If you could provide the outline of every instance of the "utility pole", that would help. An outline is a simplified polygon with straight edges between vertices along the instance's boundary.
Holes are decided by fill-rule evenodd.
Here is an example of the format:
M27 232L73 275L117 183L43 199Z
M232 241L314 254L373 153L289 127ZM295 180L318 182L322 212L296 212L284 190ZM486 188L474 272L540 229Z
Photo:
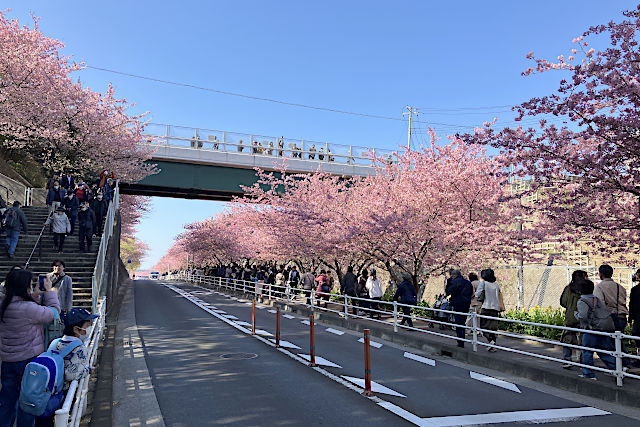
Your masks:
M403 112L403 116L408 115L409 119L408 138L408 150L411 150L411 146L412 126L412 118L414 114L417 115L419 111L415 108L407 105L405 108L408 111L404 113Z

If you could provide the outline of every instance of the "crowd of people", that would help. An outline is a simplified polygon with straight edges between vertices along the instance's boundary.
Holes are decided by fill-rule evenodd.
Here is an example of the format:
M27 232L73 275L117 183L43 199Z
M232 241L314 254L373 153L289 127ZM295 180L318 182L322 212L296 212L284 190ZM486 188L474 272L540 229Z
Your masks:
M50 225L50 230L54 239L54 249L61 254L64 250L65 237L74 234L77 227L79 239L79 250L91 252L92 248L92 239L94 235L100 236L109 205L113 198L115 183L115 176L107 170L103 170L96 181L90 185L81 178L77 179L66 170L62 175L56 172L47 182L47 196L46 203L49 208L49 217L45 225Z
M351 313L379 319L381 314L379 305L384 293L375 269L364 269L356 275L353 267L349 266L338 287L333 275L321 268L317 273L308 268L304 273L300 273L295 265L287 266L268 263L263 265L243 266L232 264L207 269L203 274L255 283L255 289L250 290L262 301L267 294L281 297L288 293L290 297L301 294L306 296L306 305L312 304L311 291L315 291L315 303L326 307L332 292L351 298L350 305ZM633 324L631 335L640 336L640 269L633 276L634 285L627 300L626 288L612 280L614 269L606 264L600 266L598 272L600 280L596 286L589 278L586 271L574 270L571 282L565 287L559 302L565 309L565 327L605 332L624 331L628 323ZM502 292L494 271L489 268L482 270L479 275L473 272L466 277L457 269L452 268L448 272L443 300L448 299L445 305L434 307L461 313L475 313L480 315L478 325L488 343L488 352L497 352L497 333L500 314L506 309ZM410 305L417 305L417 292L411 277L408 273L401 273L402 278L391 299L400 302L403 315L400 324L413 328ZM608 336L588 333L580 334L569 329L562 332L561 343L610 351L615 350L614 339ZM465 335L470 334L472 316L465 314L451 315L435 311L434 317L452 321L456 326L457 345L464 349ZM569 370L575 366L571 362L593 365L593 351L585 350L578 351L568 346L562 346L563 356L567 363L562 367ZM597 353L609 369L615 369L615 358L607 353ZM593 370L583 367L580 375L585 378L596 378ZM624 358L625 367L635 365L630 359ZM640 339L637 352L640 357Z

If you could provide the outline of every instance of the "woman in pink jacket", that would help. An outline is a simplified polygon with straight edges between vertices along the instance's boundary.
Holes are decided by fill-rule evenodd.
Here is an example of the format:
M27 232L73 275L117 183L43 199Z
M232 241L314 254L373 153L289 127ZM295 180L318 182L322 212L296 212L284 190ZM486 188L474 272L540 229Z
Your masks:
M51 281L48 277L44 283L44 291L39 290L37 284L34 290L32 283L32 273L19 267L13 267L8 274L5 281L5 294L0 305L0 359L2 363L1 367L0 412L0 427L12 427L17 414L17 427L34 426L34 417L21 411L17 405L23 373L26 366L32 359L44 351L44 326L54 320L54 310L60 311L60 306L56 290L51 290ZM37 304L33 299L38 299L42 295L42 305Z

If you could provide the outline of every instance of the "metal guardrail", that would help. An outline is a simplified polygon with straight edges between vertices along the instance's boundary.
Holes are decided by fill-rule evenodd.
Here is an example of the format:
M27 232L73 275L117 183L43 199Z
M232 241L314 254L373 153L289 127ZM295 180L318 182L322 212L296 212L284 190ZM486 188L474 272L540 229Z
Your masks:
M55 427L77 427L87 407L87 400L88 386L90 375L86 375L79 380L75 380L71 383L62 406L55 414ZM99 345L103 335L105 323L106 303L106 296L100 299L95 312L100 316L93 321L89 342L87 346L88 352L89 365L91 369L95 366Z
M206 284L235 292L241 292L251 295L255 298L261 297L293 304L299 304L311 307L312 309L335 313L346 318L357 318L381 324L389 325L386 321L370 318L349 312L349 308L355 308L370 313L393 315L393 329L396 333L400 328L454 340L458 340L472 344L473 351L477 351L479 346L497 349L514 353L589 369L613 375L618 386L623 386L623 378L640 379L640 375L629 373L623 366L623 358L640 361L640 356L622 353L622 339L640 340L640 337L628 335L618 331L612 333L530 322L478 314L473 311L466 313L378 300L317 292L313 290L303 290L299 288L293 288L286 284L283 291L276 291L277 286L264 284L260 292L256 286L256 282L227 278L199 275L192 273L181 272L165 276L170 280L183 280L194 283ZM516 339L523 339L579 350L584 350L611 355L616 359L616 369L613 370L566 360L546 355L478 341L479 333L490 333ZM496 320L504 322L562 330L608 337L615 341L615 350L606 350L564 343L558 341L497 330L488 330L480 327L480 319ZM397 310L402 307L434 313L439 313L444 319L452 315L464 316L471 321L461 324L412 314L407 316L413 320L455 328L459 327L471 332L471 338L460 338L456 336L400 324L398 320L404 315ZM391 310L364 308L353 305L353 301L377 304L378 307L386 307ZM315 304L322 301L328 302L325 308ZM337 297L343 301L329 301L329 297ZM302 301L298 301L299 294L302 293ZM311 305L304 302L306 298L310 300ZM341 309L328 308L332 305Z
M47 225L45 221L36 242L25 264L24 269L28 269L31 260L37 248L39 252L38 253L38 258L40 261L42 249L42 245L41 242L44 231Z
M116 185L115 190L107 212L102 235L100 242L96 263L92 277L92 309L95 313L98 298L102 295L105 271L104 270L105 262L109 241L113 233L115 225L115 218L116 214L119 209L119 186L117 182Z
M150 123L146 130L146 135L153 137L156 141L151 145L166 146L173 146L248 155L287 158L317 162L334 162L340 164L372 166L373 162L371 153L390 162L394 162L394 150L378 149L368 147L347 145L305 140L205 129Z

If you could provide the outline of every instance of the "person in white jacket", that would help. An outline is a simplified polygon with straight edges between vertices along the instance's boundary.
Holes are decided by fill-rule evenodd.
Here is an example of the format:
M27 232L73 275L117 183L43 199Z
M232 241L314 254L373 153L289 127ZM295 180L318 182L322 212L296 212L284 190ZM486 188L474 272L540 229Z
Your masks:
M64 244L65 236L70 233L71 229L71 225L63 207L58 207L55 213L49 217L45 223L45 225L51 225L52 233L53 233L54 247L58 253L62 253Z
M371 302L371 306L370 317L374 319L374 314L379 320L381 318L381 314L372 310L379 310L379 304L377 301L381 301L383 294L383 292L379 278L377 278L377 274L375 269L372 269L368 278L365 286L369 294L370 299L375 300L377 302Z
M481 278L483 279L479 284L475 294L479 301L482 300L482 306L480 314L493 317L499 317L500 312L504 310L500 301L501 290L498 284L493 270L489 268L481 271ZM482 329L496 331L498 328L498 320L481 318L480 321L480 326ZM492 346L496 344L496 334L491 332L483 331L483 334ZM491 347L487 350L491 352L496 352L496 347Z

